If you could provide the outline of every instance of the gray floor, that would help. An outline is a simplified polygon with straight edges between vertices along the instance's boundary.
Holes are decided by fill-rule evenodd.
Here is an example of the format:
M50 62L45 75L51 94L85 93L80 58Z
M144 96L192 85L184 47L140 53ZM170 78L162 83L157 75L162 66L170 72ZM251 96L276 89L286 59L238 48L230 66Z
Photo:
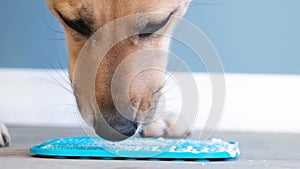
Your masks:
M143 160L133 161L117 160L65 159L36 158L29 155L29 147L38 143L57 137L78 136L83 135L83 132L79 129L55 128L40 128L18 127L9 127L9 128L13 142L11 146L12 147L0 149L0 168L3 169L26 168L34 169L35 168L73 168L78 168L82 169L95 168L105 169L109 168L116 169L127 169L132 168L136 169L140 168L151 169L155 168L182 169L188 168L189 169L197 168L212 169L224 168L229 169L257 168L262 169L273 169L277 168L298 169L300 168L300 134L278 134L256 133L216 133L215 137L216 137L228 140L236 140L240 142L241 155L240 158L234 161L218 162L185 162L163 161L147 161Z

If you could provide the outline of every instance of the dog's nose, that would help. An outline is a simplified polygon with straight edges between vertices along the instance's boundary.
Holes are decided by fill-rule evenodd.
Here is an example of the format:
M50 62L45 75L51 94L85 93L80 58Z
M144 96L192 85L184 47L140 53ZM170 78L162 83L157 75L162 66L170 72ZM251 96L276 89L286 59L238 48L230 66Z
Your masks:
M105 139L113 142L122 141L127 139L135 134L137 130L137 123L129 120L125 117L124 118L121 114L117 113L117 115L103 115L104 119L108 125L108 127L104 127L102 123L104 122L96 121L94 125L94 126L96 134Z

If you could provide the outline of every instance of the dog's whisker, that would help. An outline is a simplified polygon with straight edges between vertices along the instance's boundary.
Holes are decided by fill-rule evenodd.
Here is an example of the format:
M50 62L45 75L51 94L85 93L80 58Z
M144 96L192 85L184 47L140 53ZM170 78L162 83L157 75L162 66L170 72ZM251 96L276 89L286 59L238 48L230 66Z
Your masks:
M68 92L73 93L72 89L70 89L65 86L64 85L62 82L57 79L52 75L48 72L47 71L46 69L45 71L52 79L58 83L60 87L62 87L68 91ZM56 73L60 76L60 77L63 81L69 85L70 85L70 82L69 82L64 78L60 75L60 72L59 74L55 68Z
M173 77L169 76L168 77L164 82L162 86L164 87L171 82L171 78Z
M49 40L61 41L65 41L65 38L50 38Z
M68 103L62 103L62 105L72 106L77 107L77 105L76 104Z
M41 15L38 16L42 18L41 19L45 25L46 25L48 29L56 33L60 34L64 34L64 32L63 31L52 28L47 22L45 18Z
M169 99L168 97L168 101L179 101L182 99L180 98L171 98ZM165 103L167 102L165 101L157 100L159 101L155 101L154 104Z
M200 6L213 6L218 5L216 3L208 2L203 2L195 1L191 1L191 4L190 2L189 7Z
M156 108L152 110L150 110L156 114L161 114L163 111L164 113L165 107L158 107Z
M40 79L48 82L49 82L58 86L59 87L63 88L64 89L69 93L73 95L73 93L72 89L67 88L61 81L57 79L47 71L49 70L47 69L43 66L43 69L45 73L47 73L48 76L53 79L56 83L55 83L52 81L44 79ZM66 80L66 78L61 75L53 66L51 63L48 63L50 67L52 67L59 76L66 84L71 85L70 82L71 81Z
M58 72L58 70L47 60L46 60L49 65L50 66L52 70L54 70L61 79L65 82L70 85L71 83L68 77L70 76L68 74L65 74L65 78L63 75L62 76L60 72ZM60 62L59 59L58 62Z
M67 80L66 81L71 87L71 82L69 78L69 74L66 70L64 66L63 66L61 62L62 62L59 56L58 51L56 51L56 57L59 65L64 74L64 75L66 78Z
M169 89L163 91L159 93L159 95L155 96L159 98L163 95L173 90L173 88L169 88Z
M168 85L169 85L170 79L170 77L167 77L169 78L165 80L160 87L158 87L156 91L153 93L153 97L154 96L158 98L162 95L163 94L161 94L164 88Z
M61 75L61 73L56 70L58 69L53 69L57 74L63 81L64 82L71 87L71 83L68 77L63 77L65 76Z
M56 83L50 80L39 78L36 79L42 80L57 86L63 89L73 96L73 91L71 91L71 90L67 88L58 81L54 80L57 82ZM51 76L50 74L49 76Z

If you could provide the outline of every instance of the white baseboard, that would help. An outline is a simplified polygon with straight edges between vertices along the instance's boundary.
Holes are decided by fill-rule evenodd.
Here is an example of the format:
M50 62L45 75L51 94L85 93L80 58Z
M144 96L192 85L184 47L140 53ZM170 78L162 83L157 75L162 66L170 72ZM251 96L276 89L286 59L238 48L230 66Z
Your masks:
M300 117L300 76L292 75L263 75L241 74L226 74L226 104L221 122L218 130L243 131L278 132L295 132L300 133L300 127L299 123ZM80 126L74 98L71 93L67 91L70 87L66 80L65 70L56 71L52 70L9 69L0 69L0 120L6 123L15 125L56 126ZM199 89L201 103L199 109L202 114L200 116L202 119L197 122L197 127L202 127L203 117L206 117L211 104L211 88L209 79L207 75L202 73L194 73ZM176 104L170 104L170 109L177 109Z

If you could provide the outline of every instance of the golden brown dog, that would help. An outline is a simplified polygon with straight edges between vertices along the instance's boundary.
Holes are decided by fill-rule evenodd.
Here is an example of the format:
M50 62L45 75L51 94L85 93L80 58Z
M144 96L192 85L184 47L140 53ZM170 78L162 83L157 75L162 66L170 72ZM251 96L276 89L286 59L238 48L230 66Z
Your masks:
M134 121L128 120L118 113L112 100L111 87L112 75L118 66L125 58L139 50L155 49L162 50L168 50L170 41L169 37L156 35L156 31L162 33L167 32L171 32L174 26L174 17L182 17L185 13L189 5L191 0L115 0L45 0L50 11L56 16L63 26L65 34L68 51L68 59L69 71L71 82L73 82L73 74L78 57L83 47L87 41L94 33L105 25L115 20L129 15L140 14L146 19L142 20L146 23L141 27L137 26L135 22L128 22L122 29L140 29L140 33L133 38L128 38L117 44L106 54L105 58L98 67L95 83L95 92L98 105L101 112L92 112L88 110L89 103L81 98L79 93L74 90L74 95L76 96L79 110L85 120L89 123L94 126L96 133L101 136L110 140L121 140L125 138L115 138L108 132L102 131L97 116L103 115L107 121L115 130L124 135L129 137L135 134L140 120L152 116L153 112L151 112L157 98L154 98L154 93L159 89L162 84L164 77L163 73L156 71L147 71L136 76L130 83L129 97L134 108L138 109L133 116L137 116L141 119ZM186 129L175 131L169 128L174 118L168 115L166 115L152 123L147 124L141 135L147 137L156 136L177 137L187 133ZM167 64L167 59L156 59L156 64L163 68ZM144 28L150 25L153 29L153 32L142 33L143 30L152 28ZM149 17L150 13L162 13L161 17ZM131 71L135 65L141 64L137 62L131 64L127 71ZM123 79L119 79L122 83L119 85L126 85ZM149 60L144 60L144 62L153 62L150 56Z
M135 120L129 120L121 115L117 110L112 99L111 88L112 76L119 64L129 56L137 51L141 51L149 49L154 49L167 51L169 47L170 38L160 34L171 33L175 24L174 18L181 18L185 13L189 5L191 0L44 0L52 14L56 16L63 26L65 35L68 52L68 63L70 78L74 88L73 78L75 66L80 53L85 44L93 34L107 24L117 19L131 15L139 14L141 18L139 22L129 22L117 29L140 29L138 34L134 37L128 38L118 43L106 54L104 59L99 66L96 76L95 87L96 102L99 107L100 112L95 112L91 111L89 102L80 96L80 93L74 89L74 94L77 99L78 108L83 117L89 124L93 125L97 134L107 139L114 141L122 140L135 134L139 124L146 125L140 134L145 137L156 137L160 136L171 137L179 137L185 135L188 131L188 127L184 126L175 127L171 127L176 119L173 114L165 114L160 118L153 121L145 121L154 116L156 104L159 98L154 96L161 89L164 77L164 73L153 70L146 71L139 74L130 82L126 82L125 76L119 77L120 85L125 86L129 85L129 98L135 111L130 112L135 118ZM103 130L99 121L97 120L99 116L103 116L112 128L126 137L118 138L109 132ZM142 62L151 62L157 65L157 67L164 69L167 63L166 57L154 57L154 53L146 59L142 60ZM10 139L6 127L0 122L0 145L8 145ZM141 64L140 60L134 60L126 70L126 72L132 72L136 66ZM162 15L151 16L151 13L158 13ZM148 30L151 32L143 32L143 30Z

